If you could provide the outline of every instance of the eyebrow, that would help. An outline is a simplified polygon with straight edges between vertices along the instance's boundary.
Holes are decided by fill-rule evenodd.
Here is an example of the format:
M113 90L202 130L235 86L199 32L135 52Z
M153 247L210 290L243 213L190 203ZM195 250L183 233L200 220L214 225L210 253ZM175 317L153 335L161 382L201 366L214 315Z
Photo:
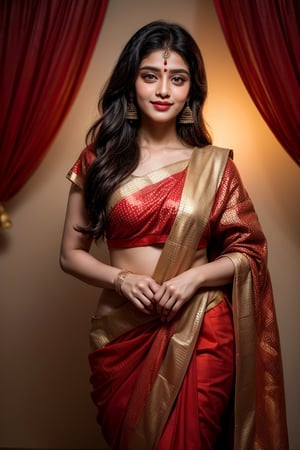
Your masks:
M178 74L183 73L189 76L190 76L190 72L185 69L181 68L173 69L169 69L168 67L168 72L169 72L173 74ZM158 73L161 72L161 69L158 68L153 66L143 66L139 68L139 71L146 70L148 70L153 71Z

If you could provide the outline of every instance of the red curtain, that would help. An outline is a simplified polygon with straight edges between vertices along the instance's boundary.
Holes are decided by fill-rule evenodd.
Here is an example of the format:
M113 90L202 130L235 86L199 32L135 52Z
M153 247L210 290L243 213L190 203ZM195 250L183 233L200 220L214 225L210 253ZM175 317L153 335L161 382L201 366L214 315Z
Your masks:
M108 0L0 0L0 202L6 201L16 194L37 167L71 106L85 74L103 22Z
M254 0L214 0L217 13L226 39L235 63L242 79L250 95L264 119L280 143L299 166L300 164L300 97L299 92L300 70L300 43L299 36L300 4L299 0L274 0L270 1Z

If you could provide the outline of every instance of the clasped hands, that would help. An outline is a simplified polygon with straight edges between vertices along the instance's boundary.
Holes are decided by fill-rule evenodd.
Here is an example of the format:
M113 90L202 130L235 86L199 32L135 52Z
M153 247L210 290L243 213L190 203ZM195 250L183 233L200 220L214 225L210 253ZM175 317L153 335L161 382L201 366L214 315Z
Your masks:
M127 273L120 287L120 293L131 302L137 309L146 314L159 316L162 322L170 322L186 302L189 301L198 288L196 281L195 270L192 268L180 274L169 280L164 282L160 286L152 277L131 273Z

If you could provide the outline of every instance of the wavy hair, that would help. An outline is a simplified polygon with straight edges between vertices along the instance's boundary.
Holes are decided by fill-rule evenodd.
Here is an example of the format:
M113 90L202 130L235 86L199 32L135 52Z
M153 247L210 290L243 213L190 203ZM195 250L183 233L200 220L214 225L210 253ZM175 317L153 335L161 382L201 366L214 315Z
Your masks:
M92 147L96 157L89 169L85 180L84 191L85 204L89 215L90 223L87 228L77 227L78 230L89 235L96 240L104 238L107 221L107 204L111 194L121 182L133 172L139 163L139 152L138 139L139 121L135 124L129 122L125 117L129 99L135 91L135 83L141 61L153 51L163 49L167 45L169 49L179 54L190 68L191 84L189 95L189 104L193 112L195 125L181 125L177 122L177 133L181 140L188 145L202 147L211 143L211 138L206 128L203 116L203 107L207 94L207 84L204 63L199 48L195 41L187 31L179 25L162 21L154 21L139 29L130 39L122 51L108 81L101 94L98 104L100 117L87 132L86 143Z

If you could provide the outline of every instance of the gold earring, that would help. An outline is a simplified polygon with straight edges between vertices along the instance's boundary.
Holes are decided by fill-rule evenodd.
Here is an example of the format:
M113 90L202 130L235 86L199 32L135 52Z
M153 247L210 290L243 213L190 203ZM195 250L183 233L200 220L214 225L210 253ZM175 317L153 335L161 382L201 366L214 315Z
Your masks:
M183 125L190 124L194 124L194 121L193 114L188 102L187 103L181 114L181 115L178 121L179 124L185 124Z
M130 98L127 106L127 110L125 116L126 119L132 121L136 121L139 119L138 116L137 109L134 103L133 98Z

